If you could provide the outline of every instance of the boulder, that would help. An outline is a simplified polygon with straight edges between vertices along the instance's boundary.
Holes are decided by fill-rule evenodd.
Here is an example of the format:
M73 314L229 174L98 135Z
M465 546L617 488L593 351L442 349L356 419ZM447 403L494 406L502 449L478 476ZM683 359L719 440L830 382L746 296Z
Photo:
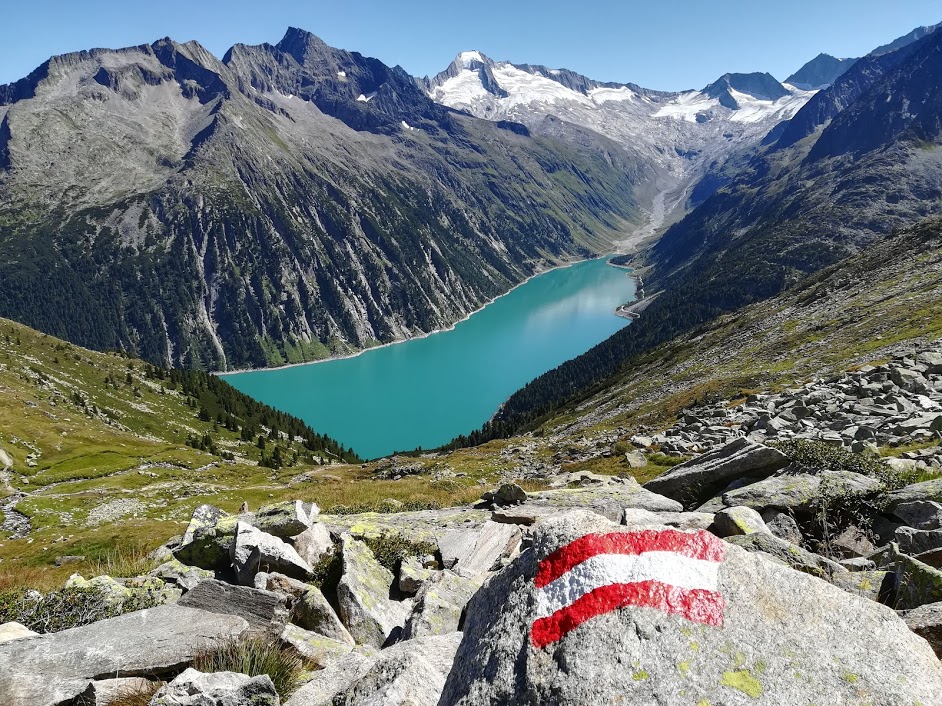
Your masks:
M828 580L835 574L848 571L835 562L778 538L770 534L754 534L728 537L725 541L736 545L750 552L759 552L773 557L782 563L800 572Z
M639 509L629 508L624 511L622 518L622 524L631 527L659 524L680 529L708 530L713 524L715 514L709 513L685 512L653 512Z
M202 673L192 668L188 668L158 691L151 700L150 706L243 706L280 706L280 701L271 679L268 675L252 677L242 674L231 672Z
M299 580L291 578L282 574L275 572L270 573L264 572L259 572L255 578L255 588L262 590L275 592L283 595L292 602L304 594L312 585Z
M311 679L304 684L290 698L285 701L284 706L333 706L335 697L341 696L354 681L359 673L366 671L375 660L355 651L347 654L330 663L324 668L313 673Z
M564 489L543 491L529 495L532 504L553 508L557 510L587 509L601 515L614 522L620 522L625 508L642 509L654 512L681 512L684 508L679 502L650 491L630 477L617 484L594 488Z
M450 569L464 576L477 576L498 567L501 561L511 556L519 547L521 536L519 527L509 524L487 521L478 530L449 530L439 537L438 544L444 568Z
M646 489L681 502L689 510L702 504L733 481L745 477L764 478L787 466L789 459L779 451L744 438L738 438L720 448L675 466L660 476L644 484Z
M298 579L306 579L312 576L312 569L298 554L293 547L279 538L261 531L251 525L240 521L237 526L235 538L231 546L231 560L239 583L246 586L253 585L255 574L260 571L277 572Z
M139 694L153 693L153 688L159 684L141 677L104 679L90 682L88 686L78 699L78 703L82 706L110 706L114 702L121 703L120 699Z
M796 545L800 546L804 540L800 529L795 519L789 512L780 510L773 508L769 508L761 511L761 516L772 534L777 537Z
M413 557L407 557L402 560L400 567L398 585L400 592L406 595L415 595L421 588L436 572L432 569L425 568L417 558Z
M789 510L795 513L810 513L824 493L832 494L874 495L882 490L882 485L878 480L848 471L825 471L817 474L795 473L785 473L722 493L722 503L727 506L747 506L760 511L770 508Z
M39 635L40 634L29 629L17 622L13 621L0 624L0 643L9 642Z
M417 595L413 610L406 623L400 639L406 640L433 635L443 635L456 632L460 629L460 621L462 613L470 598L481 586L483 580L462 577L446 570L438 573L423 585Z
M314 519L320 512L316 504L294 500L268 505L261 508L254 514L254 520L250 523L265 533L284 539L296 536L304 532L312 526Z
M646 533L624 529L585 512L546 520L534 530L532 548L494 577L470 600L464 635L439 703L443 706L490 704L552 704L559 706L612 703L672 706L679 704L750 704L776 706L818 703L850 705L936 703L942 690L942 666L924 640L913 634L890 608L852 595L825 582L765 560L704 533L684 533L652 527ZM621 560L636 582L644 575L667 582L692 575L687 590L647 591L637 584L604 583L614 575L579 569L581 560L590 549L608 557L615 546L634 553L613 556L644 556L646 547L673 547L678 555L648 560ZM681 549L700 558L695 566L683 560ZM613 571L622 562L602 562ZM673 565L689 567L681 573L669 569Z
M293 648L304 658L318 667L323 668L336 661L353 650L352 641L339 641L305 629L293 624L285 625L280 637L282 643Z
M629 467L633 469L638 469L646 467L648 463L647 458L644 453L639 450L625 452L625 460Z
M320 590L314 586L308 586L304 592L296 598L291 610L291 621L302 628L318 633L326 637L353 646L355 641Z
M495 522L528 526L535 524L538 520L545 516L556 512L555 508L529 503L524 503L520 505L498 508L493 511L491 515L491 520Z
M771 535L771 532L758 512L751 508L743 506L728 507L715 514L714 519L715 533L721 537L762 533Z
M248 623L241 617L217 614L178 605L168 605L131 613L56 633L0 644L0 704L7 706L45 706L74 699L86 689L90 681L102 676L111 675L158 677L175 673L191 661L197 652L242 634L248 630Z
M903 488L888 493L886 497L886 508L895 514L896 508L905 503L928 501L942 503L942 478L937 478L907 486Z
M228 571L231 566L231 552L237 527L241 519L236 516L223 515L212 521L213 514L208 510L200 510L211 506L200 506L194 513L194 518L189 525L181 543L173 552L173 556L184 564L214 571Z
M391 638L395 639L404 625L411 607L409 602L400 603L391 599L390 594L394 576L377 561L367 545L345 533L342 537L343 575L337 587L337 595L341 621L357 643L381 647Z
M942 548L942 530L921 530L903 526L896 529L894 540L902 553L914 556Z
M891 545L891 551L896 560L897 609L906 610L933 603L942 602L942 570L934 568L917 559L900 553L896 545Z
M845 559L859 557L867 557L876 549L866 532L854 525L845 528L828 542L831 550L827 552L833 556Z
M191 566L187 566L175 558L172 558L151 571L148 575L176 585L185 591L191 590L203 580L215 578L216 572Z
M279 634L287 620L288 612L286 598L278 593L242 586L236 586L214 579L209 579L200 583L181 598L178 605L224 615L241 617L248 622L251 631L266 634Z
M441 696L446 677L451 670L461 637L460 633L453 633L448 635L411 640L397 644L379 654L369 669L358 674L353 684L347 688L342 697L335 698L334 703L338 706L436 706Z
M229 516L229 514L219 508L208 504L204 504L197 507L193 512L189 523L179 544L184 545L190 543L194 540L197 534L203 532L216 526L221 519Z
M904 613L903 617L909 629L926 640L941 660L942 658L942 602L937 602L920 606Z
M942 504L934 501L914 501L897 504L894 510L893 514L909 527L922 530L932 530L942 528Z
M308 565L313 566L324 557L333 551L334 547L330 533L326 525L322 523L315 523L301 533L291 537L289 541L297 553Z
M890 606L894 605L895 593L895 572L872 570L862 570L849 572L835 573L830 578L830 583L855 595Z
M527 493L518 485L514 483L504 483L497 490L485 492L481 498L483 502L497 506L508 506L522 503L527 500Z

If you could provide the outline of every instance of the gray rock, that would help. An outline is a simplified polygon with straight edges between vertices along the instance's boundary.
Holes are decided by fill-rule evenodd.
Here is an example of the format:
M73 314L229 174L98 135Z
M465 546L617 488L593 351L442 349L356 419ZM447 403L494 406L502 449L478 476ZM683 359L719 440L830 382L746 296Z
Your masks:
M915 555L914 558L925 564L929 565L930 567L942 569L942 548L928 551Z
M423 585L416 597L415 606L405 625L401 639L408 640L420 637L453 633L459 630L462 612L473 594L479 589L482 583L480 579L465 578L446 570L438 573Z
M260 571L281 573L295 579L306 579L312 576L311 567L302 559L291 545L246 523L240 521L237 526L235 538L231 550L231 558L239 583L246 586L253 586L255 574Z
M772 534L759 513L752 508L740 506L726 508L715 514L714 519L715 533L721 537L728 537L738 535L747 535L757 533Z
M916 608L923 605L942 601L942 570L934 568L917 559L900 553L896 545L891 545L891 551L895 560L896 574L897 600L896 609L905 610Z
M629 478L619 484L595 488L565 489L543 491L531 494L531 503L560 510L567 510L579 508L588 509L614 522L620 522L625 508L642 509L654 512L680 512L684 508L679 502L650 491L638 484L636 480Z
M175 584L185 591L191 590L203 580L215 578L217 574L213 571L185 565L176 558L172 558L149 572L149 576L157 577L166 582Z
M904 487L887 494L887 509L895 514L896 508L903 504L921 501L930 501L942 503L942 478L936 478Z
M238 616L247 621L252 632L268 634L280 634L287 619L288 611L285 596L278 593L242 586L236 586L214 579L210 579L201 582L181 598L178 605L223 615Z
M896 504L893 514L907 525L913 528L923 530L932 530L942 528L942 503L931 501L915 501Z
M644 453L639 450L628 452L625 455L626 462L630 468L635 469L645 468L648 464L647 458Z
M486 573L496 568L501 568L500 564L501 560L511 557L519 548L521 537L520 529L516 526L488 521L482 527L470 552L460 557L453 567L454 572L465 577L476 577Z
M82 706L109 706L120 699L141 694L153 693L154 688L160 684L141 677L104 679L91 682L78 699L78 703Z
M761 552L772 556L797 571L828 580L836 574L848 571L837 563L826 558L768 534L752 534L748 535L727 537L725 541L736 545L751 552Z
M823 494L851 494L865 496L874 495L882 490L882 486L878 480L863 475L845 471L825 471L817 474L789 473L777 475L755 483L723 493L722 500L725 506L743 505L761 511L770 508L789 510L795 513L806 513L811 512Z
M890 606L894 605L895 595L895 573L888 571L871 570L867 571L857 571L833 574L830 579L830 583L842 589L860 597Z
M242 617L222 615L177 605L168 605L132 613L52 634L0 644L0 702L6 706L46 706L77 698L95 678L111 675L158 677L176 672L191 661L198 651L247 632L249 625Z
M534 582L541 559L585 534L627 531L586 513L574 513L540 523L534 532L532 548L487 583L469 603L464 636L439 704L443 706L490 704L553 704L557 706L616 703L673 706L680 704L756 704L760 706L803 704L907 704L936 702L942 690L942 667L925 641L912 634L890 608L856 597L829 584L726 545L719 570L717 590L723 600L722 627L716 627L653 608L627 606L593 617L543 648L533 641L531 627L544 598ZM548 630L547 640L559 636Z
M354 681L359 673L366 671L375 660L358 652L351 652L330 663L324 669L314 672L310 680L308 681L284 703L284 706L333 706L335 698L342 695Z
M315 632L339 642L354 645L355 641L320 590L314 586L308 586L304 593L299 596L294 603L291 610L291 621L303 628Z
M927 641L940 659L942 659L942 602L925 604L907 612L902 616L909 629Z
M204 504L197 507L192 514L191 519L185 531L181 541L181 545L187 544L193 541L198 533L202 532L215 526L221 519L229 516L229 514L219 508L208 504Z
M773 535L791 543L800 546L803 541L803 536L797 523L793 516L789 512L771 508L767 508L761 512L762 518Z
M39 635L39 634L29 629L17 622L13 621L0 624L0 643L9 642Z
M407 557L402 560L400 567L398 585L400 592L407 595L415 595L421 588L435 573L435 571L424 567L418 559L414 557Z
M872 571L876 569L876 563L872 560L866 557L854 557L852 558L839 560L838 563L842 566L853 572Z
M314 519L320 512L318 506L314 503L307 503L296 500L267 505L261 508L254 514L254 520L251 524L266 533L284 539L294 537L304 532L312 526Z
M390 593L394 578L391 572L377 562L367 545L345 534L342 538L343 566L343 575L337 589L337 594L341 621L357 643L381 647L390 639L398 635L404 625L411 607L411 602L398 602L390 599Z
M365 673L359 673L356 680L345 692L342 698L335 698L334 703L338 706L436 706L441 696L447 674L451 670L461 637L460 632L443 636L422 638L403 642L381 652L375 661Z
M214 571L225 571L231 568L231 552L237 526L240 521L240 517L224 515L212 522L213 515L200 509L213 506L199 506L179 547L173 550L173 556L184 564Z
M644 488L681 502L689 510L702 504L733 481L744 477L763 478L788 465L788 458L777 450L740 437L718 449L673 467L663 475L644 484Z
M305 629L293 624L285 625L280 637L282 643L293 648L308 661L320 668L324 668L352 651L354 646L351 641L339 641Z
M896 530L894 539L903 553L914 556L942 548L942 530L921 530L903 526Z
M830 548L829 555L845 559L859 557L868 557L876 548L866 533L856 526L852 525L843 530L830 540L829 544Z
M514 506L495 509L491 515L491 520L495 522L528 526L535 524L539 519L555 512L555 508L529 503L522 503L524 504Z
M324 557L333 551L334 547L330 533L326 525L322 523L316 523L301 533L290 538L289 541L299 555L308 565L313 566Z
M499 506L506 506L520 504L527 500L527 493L518 485L514 483L504 483L497 490L484 493L481 498L484 502Z
M280 701L271 679L268 675L254 677L232 672L219 672L207 674L188 668L158 691L150 702L150 706L263 706L280 706Z

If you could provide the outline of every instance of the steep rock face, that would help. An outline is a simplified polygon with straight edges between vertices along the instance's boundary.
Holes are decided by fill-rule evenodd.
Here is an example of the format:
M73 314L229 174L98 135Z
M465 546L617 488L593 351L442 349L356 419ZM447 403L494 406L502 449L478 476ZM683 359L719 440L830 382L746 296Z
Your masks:
M837 58L823 52L806 64L784 81L786 83L805 90L821 89L826 88L835 82L835 80L852 67L858 59L852 58Z
M177 44L168 39L139 47L76 53L53 59L21 82L0 88L0 220L3 224L0 313L92 348L131 350L155 362L221 369L315 359L379 341L390 341L446 325L550 263L603 250L628 219L637 218L635 187L650 170L612 142L596 141L587 147L522 134L436 106L403 70L328 46L309 33L291 29L278 45L234 46L221 62L196 43Z

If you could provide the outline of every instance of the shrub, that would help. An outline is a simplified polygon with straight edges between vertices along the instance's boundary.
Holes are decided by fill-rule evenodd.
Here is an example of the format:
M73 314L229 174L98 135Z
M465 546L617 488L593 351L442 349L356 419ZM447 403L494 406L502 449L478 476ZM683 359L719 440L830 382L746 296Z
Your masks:
M231 638L216 646L199 651L194 658L193 667L203 673L224 672L237 672L253 677L267 674L271 679L281 700L284 701L300 687L305 669L305 662L298 652L290 648L285 648L276 642L257 638Z
M396 533L390 532L374 537L364 538L363 540L371 550L378 562L390 571L395 573L399 565L404 558L433 554L437 551L437 547L434 543L427 541L414 541Z
M791 439L769 444L783 453L793 462L810 472L831 471L849 471L879 480L890 490L910 484L908 474L895 471L882 459L869 457L816 441L800 439Z
M149 593L135 592L121 602L116 602L110 597L96 590L89 590L78 587L70 587L41 594L33 590L15 589L0 593L0 623L15 621L40 634L57 632L74 627L78 627L126 613L156 606L163 602L158 596Z
M312 566L312 578L310 582L319 588L323 592L333 592L342 577L342 556L340 551L335 547L321 556L319 560Z

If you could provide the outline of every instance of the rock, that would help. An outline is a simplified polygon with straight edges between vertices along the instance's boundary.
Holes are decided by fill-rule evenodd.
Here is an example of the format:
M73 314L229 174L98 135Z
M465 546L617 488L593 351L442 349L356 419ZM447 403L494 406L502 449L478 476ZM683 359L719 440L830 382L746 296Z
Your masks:
M478 579L464 578L446 570L438 573L423 585L416 597L415 606L404 627L401 639L406 640L433 635L443 635L456 632L460 629L460 621L463 610L474 593L480 588L482 581Z
M895 533L895 540L901 552L913 556L942 548L942 530L921 530L903 526L897 529Z
M192 668L188 668L156 693L151 701L149 706L263 706L280 706L280 701L271 679L268 675L254 677L232 672L219 672L205 674Z
M330 663L324 669L314 672L312 677L294 694L285 702L284 706L333 706L335 697L342 695L353 682L361 671L365 672L374 660L358 652L351 652Z
M641 451L636 450L636 451L627 452L625 455L626 462L631 469L638 469L646 467L648 463L647 458Z
M484 502L498 506L506 506L520 504L527 500L527 493L518 485L514 483L504 483L495 491L489 491L483 494L481 500Z
M630 442L634 445L640 448L649 448L654 444L654 440L648 436L639 435L635 435L631 437Z
M772 534L758 512L751 508L742 506L728 507L715 514L714 523L716 534L721 537L727 537L737 535L747 535L757 533Z
M194 510L189 523L180 542L181 546L193 542L197 534L203 532L216 526L222 518L229 517L228 513L212 505L204 504L199 506Z
M73 574L65 583L65 588L93 595L105 606L112 608L121 608L129 601L152 606L175 602L182 594L182 590L155 577L137 577L118 580L106 575L98 576L88 580L77 574Z
M435 571L424 567L416 557L407 557L402 560L399 572L398 586L401 593L408 595L415 595L421 588L435 573Z
M796 545L801 546L803 539L802 534L794 517L788 512L772 508L767 508L760 513L764 521L772 534L777 537Z
M942 549L935 549L915 555L914 558L931 567L942 569Z
M644 484L646 489L681 502L689 510L702 504L733 481L744 477L763 478L788 465L788 458L777 450L740 437L718 449L675 466L662 475Z
M934 568L914 558L901 554L895 544L890 547L896 562L897 610L904 610L912 609L924 605L942 601L942 570Z
M280 637L281 642L292 647L304 658L320 668L324 668L341 657L351 652L354 646L351 641L339 641L305 629L293 624L285 625Z
M300 595L294 603L291 610L291 621L303 628L315 632L339 642L354 645L355 641L320 590L314 586L308 586L304 593Z
M632 478L627 478L617 485L611 485L598 488L549 490L531 494L530 498L533 504L561 510L580 508L588 509L614 522L620 522L625 508L642 509L654 512L680 512L684 508L679 502L650 491L640 485Z
M527 503L519 505L495 509L491 514L491 520L495 522L528 526L535 524L539 519L555 512L555 508Z
M0 624L0 643L3 643L35 636L39 634L29 629L17 622L14 621Z
M942 658L942 602L920 606L905 613L903 618L910 630L926 640L941 660Z
M114 702L120 703L120 699L139 694L151 693L157 683L141 677L130 677L124 678L103 679L91 682L79 698L77 702L83 706L110 706Z
M75 563L79 563L85 561L86 557L83 555L65 555L61 556L57 556L54 561L55 566L59 567L63 566L67 564Z
M240 521L237 526L235 538L231 551L231 559L239 584L252 586L255 574L259 571L276 572L298 579L306 579L312 576L312 569L298 554L293 547L279 538L261 531L251 525Z
M708 603L689 620L676 612L628 604L631 597L651 594L620 593L611 610L591 618L574 611L570 616L582 624L542 622L534 633L534 619L550 613L550 592L536 587L535 578L543 560L544 573L557 563L544 561L552 553L590 533L607 534L628 532L600 518L576 512L540 523L534 531L532 548L492 579L470 601L462 642L439 703L443 706L490 704L553 704L557 706L622 703L673 706L680 704L756 704L762 706L801 704L931 704L942 694L942 667L924 640L912 634L892 610L723 543L715 589L724 603ZM694 543L712 554L720 541L703 532ZM566 583L575 594L558 593L562 605L590 586ZM560 577L564 583L578 576L571 571ZM703 575L703 586L713 586L709 573ZM632 544L649 540L635 534ZM740 539L771 537L757 534Z
M723 493L721 498L725 506L743 505L761 511L770 508L789 510L797 514L811 512L820 498L826 493L831 495L846 494L865 496L874 495L882 490L882 486L878 480L863 475L845 471L825 471L817 474L785 473Z
M829 541L830 550L828 554L842 558L866 557L870 555L876 548L866 533L859 528L852 525L844 529L836 536Z
M201 510L201 508L217 509L210 506L200 506L194 513L194 518L188 527L180 546L173 550L173 556L184 564L214 571L228 571L231 566L231 551L240 518L226 515L221 516L214 522L209 521L214 515L208 510Z
M270 573L264 572L260 572L255 577L256 583L255 588L278 593L294 601L304 594L312 586L300 580L291 578L282 574L275 572Z
M896 508L903 504L921 501L930 501L942 503L942 478L936 478L904 487L887 494L887 509L895 514Z
M390 638L396 638L404 625L412 603L401 603L390 599L390 592L394 577L386 568L379 564L366 544L347 535L342 535L343 575L338 585L337 594L341 621L357 643L371 645L380 649Z
M301 533L290 538L289 541L303 561L312 566L334 550L334 545L326 525L322 523L316 523Z
M729 537L724 540L752 552L761 552L769 555L797 571L828 580L835 574L848 571L843 567L826 558L803 549L786 541L768 534L755 534Z
M852 558L839 560L838 563L842 566L853 572L872 571L876 569L876 563L870 559L865 557L854 557Z
M191 661L196 653L247 631L248 623L241 617L217 614L178 605L168 605L132 613L52 634L0 644L0 702L6 706L44 706L74 699L86 689L90 681L104 675L113 675L158 677L174 673Z
M634 528L652 525L662 525L675 528L689 530L709 529L713 524L715 514L709 513L683 512L653 512L639 509L629 508L624 511L622 518L622 524L628 527Z
M247 621L251 631L266 634L280 634L288 615L287 603L285 597L278 593L242 586L236 586L214 579L209 579L201 582L181 598L178 605L197 609L223 615L238 616Z
M894 515L907 525L913 528L923 530L932 530L942 528L942 503L931 501L916 501L897 504L893 512Z
M370 668L364 673L358 674L356 680L345 692L342 698L335 698L334 703L340 706L436 706L441 696L446 677L451 669L461 637L460 632L444 636L423 638L400 643L380 653Z
M895 573L887 571L871 570L836 573L831 576L830 583L842 589L860 597L887 605L892 607L895 597Z
M263 532L283 539L296 536L311 528L314 518L321 512L315 503L307 503L296 500L267 505L261 508L254 514L254 520L251 524Z
M519 547L521 536L520 529L513 525L489 521L476 530L448 530L438 540L439 550L441 554L443 567L452 570L461 575L470 577L485 573L498 566L502 560L510 557Z
M212 571L185 565L177 559L172 558L151 571L147 575L159 578L168 583L173 583L187 592L204 580L215 578L216 574Z

